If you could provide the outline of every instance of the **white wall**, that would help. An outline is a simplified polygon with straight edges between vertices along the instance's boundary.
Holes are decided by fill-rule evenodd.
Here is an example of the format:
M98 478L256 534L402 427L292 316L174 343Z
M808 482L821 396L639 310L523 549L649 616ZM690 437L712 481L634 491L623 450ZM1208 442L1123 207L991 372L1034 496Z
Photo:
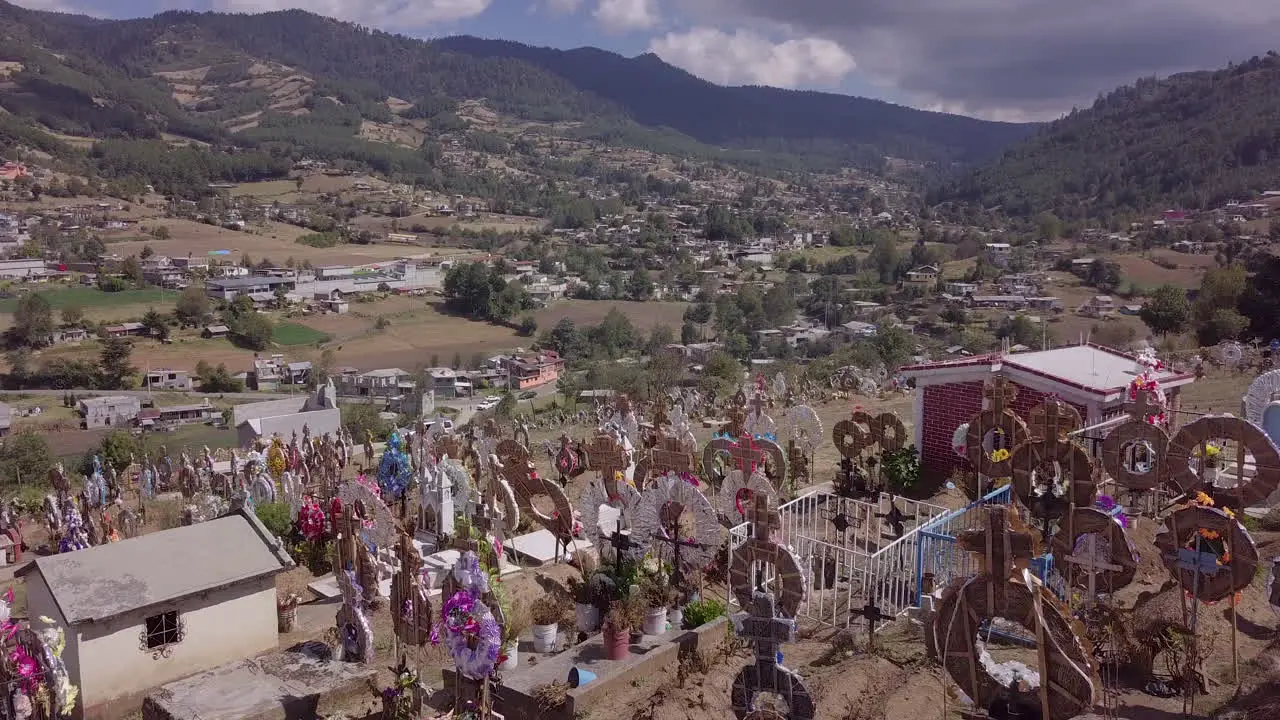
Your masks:
M27 611L32 627L38 629L43 626L40 617L48 617L65 630L66 643L62 656L64 664L73 683L78 676L80 657L76 634L67 624L49 589L42 576L37 570L26 575L25 580Z
M275 577L266 578L182 601L171 606L133 613L98 624L83 624L77 627L79 676L71 679L79 684L85 708L90 708L101 703L144 691L204 670L273 650L278 646ZM144 649L140 638L147 617L168 609L177 609L186 630L181 642L172 646L170 656L153 658L151 651Z

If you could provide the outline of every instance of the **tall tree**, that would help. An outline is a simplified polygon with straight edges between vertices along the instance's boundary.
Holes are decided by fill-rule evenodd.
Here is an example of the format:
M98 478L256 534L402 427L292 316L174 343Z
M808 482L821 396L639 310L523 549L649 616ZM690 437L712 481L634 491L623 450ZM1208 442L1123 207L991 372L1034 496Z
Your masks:
M1159 287L1151 294L1138 315L1151 331L1162 336L1166 336L1171 333L1180 333L1186 330L1191 317L1191 307L1186 291L1179 287L1167 284Z
M29 347L41 347L49 343L54 326L52 308L44 296L38 293L24 294L19 300L14 315L13 325L9 332L14 344Z
M205 322L210 314L210 306L209 299L201 287L191 286L184 289L177 302L174 314L183 325L197 326Z
M106 389L125 389L130 376L138 371L130 364L132 345L127 338L109 338L104 340L100 356L100 369L102 386Z

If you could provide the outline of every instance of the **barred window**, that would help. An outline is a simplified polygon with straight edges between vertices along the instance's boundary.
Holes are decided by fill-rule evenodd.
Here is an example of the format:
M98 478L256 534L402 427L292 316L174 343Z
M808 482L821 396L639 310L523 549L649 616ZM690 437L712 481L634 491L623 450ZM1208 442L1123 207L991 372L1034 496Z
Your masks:
M177 611L169 611L156 615L147 617L145 621L145 643L146 649L151 650L179 643L182 639L182 629L180 619Z

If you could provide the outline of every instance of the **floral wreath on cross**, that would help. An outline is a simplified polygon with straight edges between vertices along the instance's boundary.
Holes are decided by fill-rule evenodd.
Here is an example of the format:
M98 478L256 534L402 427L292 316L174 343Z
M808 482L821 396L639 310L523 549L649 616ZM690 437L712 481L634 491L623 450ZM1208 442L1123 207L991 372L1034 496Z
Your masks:
M1167 414L1163 409L1166 404L1166 397L1163 389L1154 374L1166 369L1164 363L1155 357L1154 349L1147 347L1136 358L1138 372L1130 382L1127 391L1127 397L1129 401L1137 401L1140 391L1145 390L1150 396L1162 409L1158 414L1145 418L1148 423L1162 426L1167 424L1168 419Z
M432 644L444 644L459 671L468 677L478 679L489 677L506 658L502 653L502 631L489 607L481 599L488 590L488 573L480 566L479 557L469 550L460 559L453 572L462 587L442 605L440 621L433 627L430 637Z

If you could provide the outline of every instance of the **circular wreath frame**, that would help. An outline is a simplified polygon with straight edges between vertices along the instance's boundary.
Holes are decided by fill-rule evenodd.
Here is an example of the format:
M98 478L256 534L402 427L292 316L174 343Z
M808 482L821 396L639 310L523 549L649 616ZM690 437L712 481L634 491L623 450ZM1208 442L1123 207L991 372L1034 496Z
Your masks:
M995 430L1002 430L1008 439L1008 446L1015 449L1029 439L1026 423L1011 410L1007 409L998 414L993 410L988 409L979 413L971 420L966 440L967 457L977 472L988 477L1010 477L1010 460L998 462L992 460L990 452L984 448L985 434Z
M592 479L588 484L579 500L580 521L588 538L597 543L608 536L599 528L599 507L605 505L617 509L629 527L633 524L637 510L642 500L642 495L632 486L624 482L616 483L617 493L612 497L608 491L608 484L601 479Z
M999 617L1022 624L1041 623L1049 646L1045 651L1048 667L1041 670L1041 682L1048 684L1049 720L1068 720L1088 711L1096 702L1096 690L1099 685L1088 641L1083 639L1079 624L1046 588L1038 586L1033 589L1018 581L999 581L988 575L981 575L954 582L943 595L930 630L931 647L951 678L978 708L985 708L1008 689L991 677L978 659L977 644L978 623L981 619ZM1036 617L1034 593L1039 593L1042 615Z
M1098 488L1093 479L1093 460L1084 449L1073 443L1054 438L1021 442L1013 450L1007 462L1010 467L1012 483L1017 499L1029 508L1035 500L1032 484L1033 474L1047 462L1056 462L1064 474L1070 478L1069 493L1066 501L1078 507L1086 507L1092 504Z
M760 469L748 475L741 470L735 470L730 471L721 486L717 491L715 510L735 525L746 521L745 513L740 510L738 504L739 496L744 490L756 494L771 495L777 491Z
M816 716L816 704L802 676L784 666L773 663L757 663L743 667L735 678L731 688L731 704L736 720L748 720L753 717L761 717L761 710L754 708L757 697L763 692L771 692L783 698L789 709L784 717L788 720L813 720Z
M1161 553L1165 567L1186 592L1192 593L1196 599L1207 603L1220 601L1249 586L1257 572L1259 561L1257 548L1252 538L1241 524L1217 508L1192 504L1165 517L1164 526L1155 538L1154 544ZM1198 532L1201 528L1217 532L1225 538L1231 555L1230 562L1211 577L1200 573L1198 580L1193 570L1180 568L1178 553L1185 545L1189 534Z
M1119 566L1120 570L1101 570L1096 572L1095 588L1109 592L1113 592L1131 584L1136 574L1139 557L1134 544L1119 522L1100 510L1089 507L1078 507L1061 523L1058 531L1051 540L1050 546L1055 557L1064 559L1074 553L1076 544L1081 537L1090 534L1102 535L1108 543L1109 550L1107 564ZM1075 586L1088 588L1088 573L1081 568L1080 572L1069 572Z
M865 430L851 418L838 421L832 428L832 441L839 453L846 458L853 459L857 458L863 450L871 444L869 430Z
M1257 426L1243 419L1231 416L1204 416L1182 427L1170 442L1161 468L1163 480L1185 493L1201 486L1201 479L1189 465L1201 444L1220 438L1239 440L1254 457L1255 475L1244 484L1234 489L1231 495L1240 498L1246 507L1266 500L1280 485L1280 451L1266 434Z
M1163 468L1167 465L1166 456L1170 442L1169 435L1162 428L1141 420L1136 420L1117 426L1104 440L1101 452L1103 466L1116 483L1132 491L1151 491L1162 483ZM1146 443L1152 450L1151 468L1145 472L1137 472L1129 469L1124 462L1125 449L1135 443Z
M721 527L715 511L710 502L698 489L674 474L668 474L658 479L658 486L643 493L635 512L633 532L643 534L642 542L647 546L658 545L653 537L670 539L663 516L664 509L672 504L679 506L681 513L687 512L693 517L695 525L695 546L683 546L680 554L683 571L700 570L712 563L721 545Z
M1080 429L1083 425L1079 410L1065 401L1058 398L1051 397L1031 409L1028 413L1027 421L1029 436L1033 439L1055 439ZM1059 412L1051 418L1049 414L1051 408ZM1050 430L1056 431L1051 438L1049 434Z
M740 606L748 607L753 603L754 587L750 581L752 568L758 563L773 565L778 572L780 580L774 591L778 613L783 617L795 618L808 590L807 580L800 561L792 551L771 541L758 538L751 538L733 552L728 574L729 585Z

